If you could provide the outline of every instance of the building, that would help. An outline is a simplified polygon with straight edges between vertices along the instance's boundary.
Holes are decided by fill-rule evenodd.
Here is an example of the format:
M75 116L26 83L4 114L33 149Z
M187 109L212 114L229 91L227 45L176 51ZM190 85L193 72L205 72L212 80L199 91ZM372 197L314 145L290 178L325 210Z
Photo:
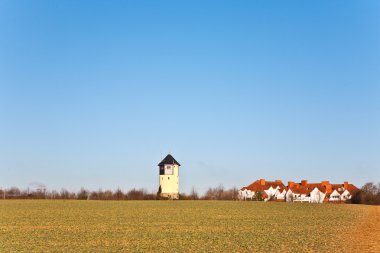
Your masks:
M261 193L261 198L266 201L276 198L276 196L282 194L284 189L285 191L285 186L282 182L281 180L269 181L264 180L266 179L260 179L247 186L242 188L239 192L239 197L242 199L252 199L259 196L257 196L258 191L259 192Z
M239 192L239 198L242 200L252 199L260 193L264 201L275 201L298 202L320 203L327 202L344 202L350 198L359 189L352 184L345 182L342 184L332 184L328 181L323 181L319 183L310 183L306 180L302 180L301 183L296 183L292 181L289 181L287 186L285 187L281 180L267 181L264 179L260 179L247 186L242 188Z
M176 161L172 155L169 154L158 164L159 168L159 191L158 191L161 198L174 199L179 199L179 168L181 165Z

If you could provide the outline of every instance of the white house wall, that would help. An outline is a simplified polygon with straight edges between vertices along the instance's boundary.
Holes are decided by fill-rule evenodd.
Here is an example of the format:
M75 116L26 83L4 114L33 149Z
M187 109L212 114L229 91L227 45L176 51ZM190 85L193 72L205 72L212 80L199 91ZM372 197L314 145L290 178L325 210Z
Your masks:
M287 202L291 202L292 201L294 196L293 197L293 192L289 189L286 194L286 200Z
M314 188L312 192L310 194L310 202L313 203L323 203L326 194L322 192L317 188Z
M330 201L339 201L341 200L341 196L335 189L331 194L329 200Z
M243 200L250 199L252 200L255 194L251 191L246 189L244 190L240 190L239 193L239 199Z
M348 199L351 199L351 195L348 190L345 190L341 195L341 200L344 201Z
M277 192L279 188L278 186L275 188L274 188L271 186L266 190L263 191L267 194L268 198L269 199L270 199L275 196L276 196L276 192Z

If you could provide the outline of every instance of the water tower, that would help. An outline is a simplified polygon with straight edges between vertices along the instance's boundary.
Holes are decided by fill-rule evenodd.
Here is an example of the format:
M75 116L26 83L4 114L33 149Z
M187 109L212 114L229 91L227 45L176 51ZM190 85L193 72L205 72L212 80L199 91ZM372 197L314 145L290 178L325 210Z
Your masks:
M180 164L176 161L172 155L169 154L158 164L159 168L159 194L161 198L174 199L179 199L179 170Z

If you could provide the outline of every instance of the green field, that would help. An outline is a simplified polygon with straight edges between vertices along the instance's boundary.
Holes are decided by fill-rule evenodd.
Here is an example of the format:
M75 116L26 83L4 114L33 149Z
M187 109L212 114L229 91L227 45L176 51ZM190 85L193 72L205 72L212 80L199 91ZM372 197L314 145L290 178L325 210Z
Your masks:
M350 240L346 235L355 235L355 230L366 217L368 207L355 205L247 202L221 201L95 201L4 200L0 202L0 252L116 252L130 251L135 252L192 252L196 251L207 252L213 251L218 252L261 252L270 250L275 252L300 251L325 251L334 252L346 247Z

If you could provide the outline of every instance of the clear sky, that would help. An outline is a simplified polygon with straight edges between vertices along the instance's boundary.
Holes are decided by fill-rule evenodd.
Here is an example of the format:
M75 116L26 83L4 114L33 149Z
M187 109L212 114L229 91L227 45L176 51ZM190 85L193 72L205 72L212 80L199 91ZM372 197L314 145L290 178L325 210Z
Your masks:
M169 152L182 164L180 175L181 192L189 192L192 186L202 192L209 186L242 187L259 178L293 180L308 179L312 181L328 180L339 183L347 180L359 186L368 181L380 182L380 1L116 1L24 1L0 0L0 187L18 186L24 188L35 182L45 183L49 189L79 190L82 186L90 190L141 187L154 191L158 189L158 163Z

